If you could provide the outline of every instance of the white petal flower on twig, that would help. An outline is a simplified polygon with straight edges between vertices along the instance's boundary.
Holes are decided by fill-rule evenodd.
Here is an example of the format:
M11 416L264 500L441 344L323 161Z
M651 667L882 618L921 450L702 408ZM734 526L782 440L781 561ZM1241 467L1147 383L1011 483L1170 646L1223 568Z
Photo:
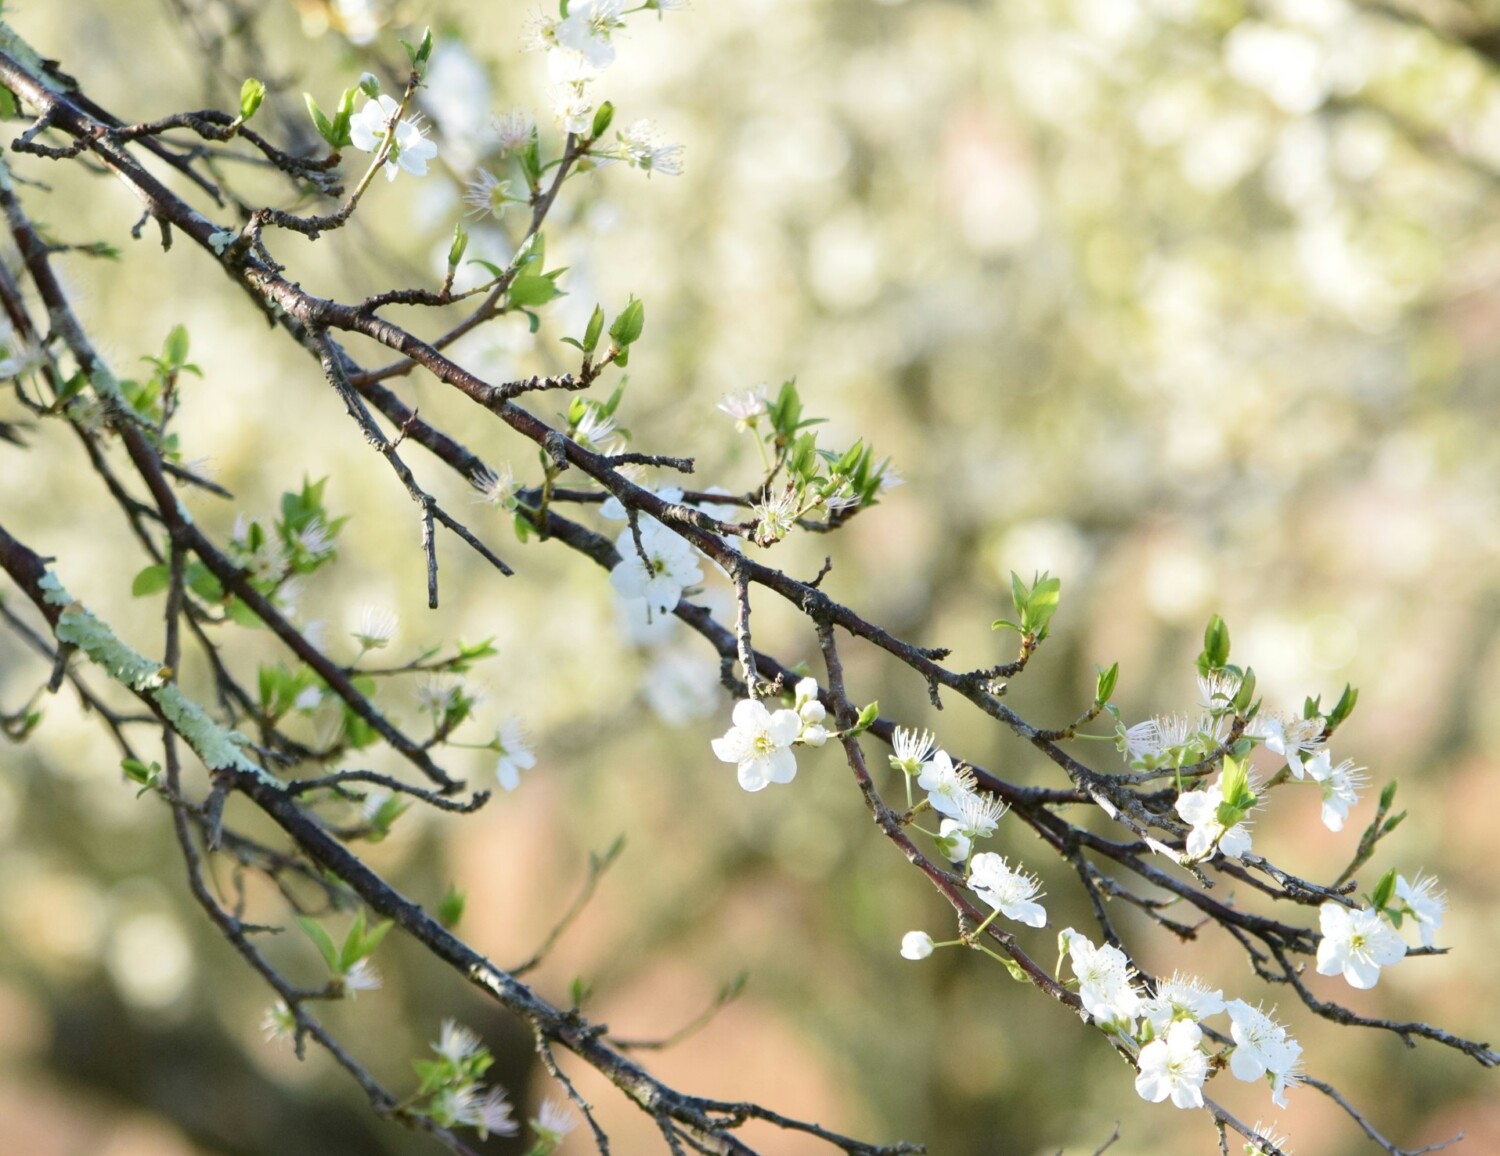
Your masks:
M712 750L721 761L737 764L737 775L741 786L748 791L758 791L772 783L789 783L795 778L797 767L792 747L803 727L803 720L795 711L784 709L771 713L760 701L745 699L736 704L732 716L734 725L725 735L712 741Z
M981 899L1006 917L1036 928L1044 927L1046 920L1045 908L1034 901L1041 885L1036 877L1011 868L1003 857L991 852L984 852L974 856L970 866L969 886Z
M1327 901L1320 907L1320 926L1323 936L1317 951L1317 972L1324 975L1342 975L1351 986L1361 990L1372 988L1378 983L1381 968L1392 965L1404 957L1406 946L1391 926L1373 909L1350 909L1334 901Z
M382 168L387 179L393 181L402 168L416 177L426 175L428 161L436 157L438 147L425 134L415 118L401 118L395 125L393 143ZM372 153L379 152L391 134L391 123L398 113L399 105L390 95L382 94L364 105L351 119L349 129L351 142L355 148Z

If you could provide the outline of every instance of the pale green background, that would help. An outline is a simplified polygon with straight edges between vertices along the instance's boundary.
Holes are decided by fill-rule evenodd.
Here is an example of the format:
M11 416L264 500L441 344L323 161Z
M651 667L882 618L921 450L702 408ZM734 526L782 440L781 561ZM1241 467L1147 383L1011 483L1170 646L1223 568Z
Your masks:
M602 87L624 123L648 115L687 150L681 179L615 169L569 184L549 232L549 263L572 268L538 338L505 320L460 349L491 380L567 368L562 345L596 301L648 303L623 415L640 449L698 455L700 484L751 485L758 458L713 406L723 392L795 375L831 446L868 435L909 481L837 537L788 543L767 557L806 577L832 552L831 592L913 642L953 647L960 668L1003 658L988 622L1006 609L1008 572L1048 568L1065 580L1055 635L1009 698L1037 723L1060 724L1087 704L1095 662L1119 661L1126 720L1192 703L1191 660L1206 615L1222 612L1272 707L1361 686L1360 709L1337 743L1414 812L1381 862L1438 872L1454 906L1440 939L1453 954L1403 963L1367 996L1321 979L1314 990L1364 1011L1430 1020L1483 1039L1500 1029L1494 985L1497 642L1496 390L1500 89L1494 63L1458 42L1492 27L1481 14L1434 35L1390 5L1109 0L970 4L704 0L689 12L634 18ZM687 1091L752 1098L876 1140L923 1139L934 1153L1093 1152L1120 1122L1119 1153L1215 1151L1207 1118L1136 1099L1128 1070L1087 1027L975 956L907 964L895 947L911 926L947 936L947 909L873 832L836 750L804 755L796 784L747 797L709 751L730 704L678 730L658 724L639 691L646 659L621 638L604 573L558 548L524 546L416 450L419 474L521 571L505 582L445 539L442 610L426 612L413 507L309 362L264 323L197 250L129 240L139 207L117 183L27 157L25 203L59 240L118 244L121 264L59 259L85 318L122 374L184 322L206 379L191 384L182 418L187 457L208 456L236 503L190 498L196 517L222 534L240 511L269 514L280 490L328 473L330 505L351 514L339 565L308 586L303 613L327 619L335 651L366 601L400 606L399 657L446 638L497 636L481 720L521 716L540 755L522 790L471 819L413 817L371 857L425 903L455 880L471 897L465 930L500 962L527 956L581 876L587 852L628 833L627 855L537 983L559 1002L576 974L595 986L591 1011L632 1037L670 1032L741 968L752 973L746 998L653 1067ZM339 1153L431 1150L368 1116L344 1076L259 1041L266 992L190 907L162 808L120 785L115 752L62 695L33 744L5 750L0 789L0 1134L34 1153ZM1372 1033L1326 1030L1284 993L1262 990L1220 936L1182 953L1121 914L1149 969L1198 968L1231 994L1278 1004L1316 1073L1348 1092L1397 1141L1414 1147L1466 1129L1471 1153L1500 1147L1493 1082L1469 1061ZM0 442L0 511L8 528L57 560L67 585L144 647L154 646L158 607L127 596L140 559L66 431L46 428L28 454ZM230 100L242 72L212 85L163 3L21 5L14 25L123 119ZM316 246L273 235L277 253L310 290L348 299L394 285L433 284L476 154L456 132L427 180L378 181L355 225ZM380 954L388 985L329 1018L398 1090L445 1015L461 1015L504 1051L498 1073L531 1109L548 1090L516 1029L395 938ZM399 15L461 41L490 69L489 93L465 90L457 56L439 57L428 109L447 125L541 100L544 60L516 51L525 7L410 4ZM935 715L914 677L851 645L853 692L895 718L936 728L945 747L1021 782L1058 783L1054 768L960 704ZM399 60L392 31L368 55L330 34L305 40L293 5L273 0L258 24L296 122L303 88L329 106L362 69ZM1311 797L1283 792L1256 823L1256 849L1309 877L1338 873L1373 805L1330 836ZM1246 1120L1277 1119L1298 1153L1368 1152L1352 1124L1312 1089L1278 1112L1259 1088L1218 1079L1212 1091ZM428 379L401 389L480 452L534 480L535 453ZM1088 918L1066 874L1010 821L999 846L1044 876L1053 928ZM817 659L807 625L766 597L757 600L756 642L789 661ZM48 672L0 636L0 703L13 710ZM623 1152L656 1150L644 1117L588 1084ZM503 261L519 224L476 230L470 254ZM287 935L277 958L311 981L312 954ZM457 751L451 765L480 780L489 761ZM231 170L246 189L279 199L281 187ZM1052 930L1021 937L1049 961ZM823 1151L772 1137L770 1152Z

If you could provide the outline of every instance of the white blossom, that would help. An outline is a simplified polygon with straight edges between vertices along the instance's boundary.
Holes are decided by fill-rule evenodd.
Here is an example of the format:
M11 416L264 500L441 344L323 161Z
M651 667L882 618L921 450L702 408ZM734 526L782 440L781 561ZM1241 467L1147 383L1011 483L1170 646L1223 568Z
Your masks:
M489 170L481 168L466 187L463 199L470 207L469 216L490 216L497 219L502 216L508 206L517 200L510 195L511 181L496 178Z
M1072 928L1066 928L1058 937L1070 956L1070 966L1079 983L1079 995L1085 1011L1098 1022L1107 1024L1119 1021L1129 1025L1140 1012L1143 999L1132 983L1134 972L1123 952L1111 945L1097 946Z
M556 47L551 55L555 56L562 52L575 54L593 71L602 71L614 62L616 52L610 35L624 23L620 18L624 0L573 0L569 5L567 17L556 24L552 34Z
M1218 670L1198 675L1199 703L1203 710L1210 713L1218 713L1230 709L1233 700L1241 685L1241 676L1228 670Z
M825 744L829 733L822 724L826 718L826 709L819 700L817 682L809 677L798 682L794 690L794 707L803 723L797 742L816 748Z
M734 419L736 431L743 432L753 429L760 418L768 414L768 403L767 386L763 383L752 388L725 395L716 407Z
M719 706L718 665L698 649L674 648L657 654L645 674L644 683L647 702L658 717L670 726L681 727L714 713ZM668 616L656 615L658 621L674 622ZM634 600L636 605L644 606L639 600ZM621 605L629 605L631 601L622 601Z
M946 857L951 861L957 863L967 859L972 849L971 838L959 820L944 817L940 822L938 842Z
M1190 1021L1180 1020L1171 1024L1164 1038L1153 1040L1142 1048L1138 1057L1139 1073L1135 1081L1135 1088L1141 1097L1151 1102L1160 1102L1170 1097L1174 1105L1182 1109L1203 1107L1202 1088L1208 1072L1208 1058L1201 1049L1202 1032L1200 1026Z
M518 1124L512 1117L512 1107L502 1089L490 1088L481 1095L477 1085L467 1088L457 1089L455 1099L459 1101L453 1107L453 1116L459 1122L475 1128L483 1139L493 1135L505 1136L514 1135L518 1130Z
M1395 893L1403 904L1407 918L1415 924L1419 931L1421 946L1434 947L1436 932L1441 926L1447 907L1446 894L1436 890L1437 880L1432 876L1425 876L1419 873L1410 883L1401 874L1396 877Z
M439 1041L432 1046L433 1050L456 1066L461 1065L465 1059L477 1053L482 1046L478 1036L466 1027L449 1018L444 1020L441 1026Z
M591 127L594 109L592 98L585 84L559 85L549 91L550 102L555 118L564 131L571 134L585 134Z
M976 782L972 771L961 765L955 765L946 752L938 751L924 766L918 777L918 785L929 792L927 801L938 813L953 818L961 818L964 798L975 790Z
M989 793L976 790L960 797L957 825L969 838L989 838L995 831L999 821L1009 809L1005 803Z
M893 734L892 743L894 753L888 757L892 767L914 777L921 774L928 761L932 758L936 748L936 737L929 731L918 731L912 728L896 727Z
M424 135L415 118L403 118L396 124L392 149L383 166L387 179L393 181L401 168L415 176L424 176L427 171L427 162L437 155L437 146ZM390 95L382 94L364 105L351 119L349 129L351 142L355 148L372 153L378 152L385 143L390 131L390 123L397 113L400 105Z
M628 521L628 512L618 497L611 495L600 505L600 516L615 521ZM663 486L658 488L652 488L651 492L664 503L674 504L682 502L684 492L679 486Z
M1225 1006L1231 1018L1231 1033L1236 1046L1230 1057L1231 1072L1240 1080L1250 1082L1266 1077L1270 1080L1273 1102L1279 1107L1286 1108L1285 1090L1300 1083L1300 1069L1301 1045L1287 1035L1285 1028L1260 1009L1240 1000L1229 1000Z
M905 934L902 940L900 955L909 960L918 961L928 958L933 953L934 943L929 934L923 931L914 930Z
M577 1119L569 1105L560 1099L549 1097L543 1101L537 1117L532 1122L536 1130L544 1135L555 1144L559 1142L576 1127Z
M1286 1156L1291 1156L1288 1137L1274 1132L1275 1124L1266 1124L1258 1121L1253 1128L1255 1140L1248 1142L1242 1147L1247 1156L1263 1156L1264 1153L1274 1151L1282 1153Z
M1275 716L1264 719L1259 728L1266 748L1282 757L1293 774L1300 780L1304 772L1303 756L1321 748L1322 744L1320 740L1324 725L1322 718L1305 719L1282 716Z
M463 689L463 681L456 676L444 674L428 676L417 685L415 693L421 710L434 716L434 720L439 720L458 705Z
M628 526L617 539L616 546L620 559L611 572L610 582L622 597L644 599L653 612L665 614L675 608L685 588L701 582L703 575L692 546L680 536L653 520L642 520L639 525L639 549L633 531Z
M491 745L498 755L495 772L499 785L506 791L514 791L519 785L521 771L533 768L536 763L535 755L528 746L519 719L509 717L497 730Z
M373 42L385 21L374 0L333 0L332 7L344 35L352 44L363 46Z
M382 982L381 976L368 959L360 959L342 973L341 978L344 994L351 1000L358 991L378 990Z
M518 108L491 119L491 129L499 149L503 153L515 152L527 147L536 128L536 122L530 111Z
M1143 1012L1158 1037L1164 1035L1171 1023L1179 1021L1198 1022L1225 1009L1222 991L1209 989L1203 980L1174 972L1170 979L1158 984L1155 994L1144 1003Z
M630 165L650 174L656 172L671 176L681 175L683 168L682 159L683 145L663 141L655 125L650 120L638 120L617 133L620 143L621 157Z
M276 1001L266 1012L261 1022L262 1034L267 1042L279 1041L291 1038L296 1028L296 1019L285 1001Z
M1175 808L1181 817L1191 825L1186 844L1186 860L1195 862L1212 856L1216 850L1230 858L1239 858L1251 849L1251 837L1247 824L1240 822L1226 828L1219 816L1219 808L1225 803L1221 780L1201 790L1183 793L1176 801Z
M491 86L486 68L460 40L450 39L438 43L431 55L424 79L422 103L442 132L446 141L467 142L477 137L485 124L485 111L491 102Z
M1320 907L1320 926L1323 936L1317 951L1317 972L1324 975L1342 975L1352 987L1362 990L1372 988L1378 983L1380 968L1392 965L1404 957L1407 946L1375 909L1349 909L1337 902L1327 901Z
M734 725L725 735L712 741L712 750L721 761L737 764L737 778L746 791L758 791L772 783L789 783L795 778L797 767L791 747L801 731L804 722L795 711L783 709L771 714L760 701L745 699L736 704L732 716Z
M314 518L294 535L293 541L297 549L311 559L316 559L332 552L332 537L325 523L319 518Z
M514 510L519 484L508 463L503 463L498 471L483 469L471 476L471 483L478 492L479 496L477 500L499 509Z
M606 455L616 452L619 442L616 432L616 424L613 417L604 415L595 407L589 406L576 425L571 436L573 441L581 447L595 453Z
M968 885L983 901L1009 918L1036 928L1044 926L1046 922L1046 911L1040 904L1033 901L1038 894L1040 883L1036 877L1010 868L1005 858L991 852L985 852L974 856L971 862Z
M1306 776L1320 785L1322 792L1321 819L1330 831L1341 832L1351 807L1359 802L1359 789L1368 782L1362 768L1358 768L1348 759L1333 767L1328 750L1324 749L1303 763Z
M782 539L792 530L800 513L800 495L796 487L788 486L773 496L767 498L751 508L757 523L754 533L755 540L762 545L770 545Z
M356 627L351 633L364 650L381 649L388 645L394 636L399 626L399 618L393 611L375 606L365 606L362 611Z

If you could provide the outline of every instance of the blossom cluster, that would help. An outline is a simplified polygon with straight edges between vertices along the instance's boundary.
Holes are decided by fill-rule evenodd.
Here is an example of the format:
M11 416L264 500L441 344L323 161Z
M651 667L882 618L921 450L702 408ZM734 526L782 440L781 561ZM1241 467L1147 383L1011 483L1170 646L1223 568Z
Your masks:
M801 680L796 686L793 708L770 712L763 702L752 698L739 701L733 709L733 727L723 736L712 741L713 753L723 762L736 764L738 782L747 791L758 791L773 783L789 783L795 778L797 767L793 746L821 747L830 735L824 726L826 710L819 700L816 681L810 678Z
M1289 779L1315 784L1320 788L1322 822L1331 831L1341 831L1367 780L1364 770L1348 758L1335 764L1327 748L1328 719L1312 711L1305 717L1253 714L1244 725L1243 736L1277 756L1275 783ZM1118 731L1118 744L1129 766L1142 771L1181 767L1218 754L1230 736L1242 677L1235 671L1217 670L1199 675L1201 711L1195 715L1159 715ZM1225 779L1200 791L1184 794L1175 802L1178 813L1191 827L1184 854L1189 862L1212 858L1215 853L1238 859L1251 850L1251 835L1243 820L1258 801L1253 780L1248 780L1240 797L1245 805L1235 822L1223 821L1235 813L1234 801L1225 799Z
M1214 784L1180 793L1173 807L1189 827L1182 854L1153 840L1154 848L1187 863L1210 859L1217 854L1240 859L1250 851L1251 837L1245 818L1262 803L1246 762L1224 752L1236 713L1248 714L1242 733L1245 745L1258 744L1275 757L1269 787L1293 781L1318 785L1321 796L1321 820L1331 832L1341 831L1368 778L1349 758L1335 764L1328 748L1328 735L1354 701L1348 690L1332 718L1326 717L1310 702L1302 717L1280 714L1261 715L1241 691L1250 677L1228 667L1199 673L1200 714L1157 716L1116 732L1125 761L1139 771L1179 768L1202 759L1222 756L1225 768ZM1351 986L1365 990L1377 984L1380 969L1398 962L1408 951L1398 929L1410 918L1425 947L1431 947L1447 905L1433 878L1419 875L1411 882L1391 871L1367 908L1351 908L1332 900L1321 905L1317 971L1323 975L1342 975Z
M1242 1000L1224 1000L1222 991L1210 989L1201 980L1176 973L1150 992L1135 982L1135 974L1123 952L1111 945L1096 945L1070 927L1059 934L1060 951L1068 957L1084 1010L1099 1026L1138 1045L1136 1089L1141 1098L1157 1103L1170 1098L1178 1108L1203 1107L1202 1087L1210 1071L1210 1056L1204 1051L1202 1021L1227 1011L1233 1045L1228 1057L1230 1070L1237 1079L1249 1082L1267 1080L1274 1104L1286 1108L1285 1092L1300 1081L1302 1048L1270 1014Z
M627 12L623 0L571 0L560 17L538 15L527 28L526 47L546 51L549 77L554 84L550 94L553 111L565 133L597 137L606 129L613 107L596 99L594 85L600 75L614 63L617 55L615 36L624 28ZM618 144L611 149L591 149L595 165L622 161L649 174L679 175L682 171L682 146L664 140L650 120L637 120L617 133ZM644 6L660 12L685 6L681 0L659 0Z
M439 1041L431 1046L439 1059L416 1062L415 1066L421 1079L418 1102L411 1110L431 1118L444 1127L463 1126L474 1128L483 1140L490 1135L511 1136L520 1130L512 1115L512 1107L504 1091L497 1087L484 1087L480 1080L492 1063L492 1055L473 1032L450 1019L443 1021Z

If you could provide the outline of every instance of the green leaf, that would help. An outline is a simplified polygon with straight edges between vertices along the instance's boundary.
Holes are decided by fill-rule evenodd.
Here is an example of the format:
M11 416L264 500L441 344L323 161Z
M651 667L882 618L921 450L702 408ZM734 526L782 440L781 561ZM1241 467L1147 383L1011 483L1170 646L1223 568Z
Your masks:
M413 1067L419 1077L420 1082L416 1097L427 1096L448 1084L453 1076L452 1065L445 1059L433 1060L419 1059L413 1061Z
M318 921L308 916L298 915L295 920L317 947L332 974L338 971L339 952L332 939Z
M338 955L336 970L341 974L345 973L366 954L362 950L366 918L365 910L361 908L357 913L346 936L342 947Z
M1114 692L1118 678L1119 670L1119 665L1117 661L1107 669L1099 667L1096 686L1095 702L1102 705L1109 702Z
M466 895L450 883L448 890L439 904L436 912L439 922L445 927L451 929L457 925L462 917L466 903Z
M433 47L433 39L430 26L424 30L423 38L415 48L403 39L401 43L406 50L412 67L416 71L421 72L430 58Z
M1039 639L1045 638L1048 632L1050 621L1057 609L1060 602L1061 579L1048 577L1044 571L1034 582L1027 596L1026 608L1022 613L1022 622L1027 634L1033 634Z
M304 92L304 98L307 109L318 133L330 147L336 150L340 147L337 143L333 124L323 112L312 95Z
M878 700L872 702L861 709L858 715L855 725L846 732L846 737L853 737L866 731L879 718L879 705Z
M615 108L611 101L606 100L600 104L594 116L589 135L593 139L597 140L606 132L613 120L615 112Z
M1377 884L1372 897L1372 906L1378 909L1388 907L1395 892L1397 871L1393 867L1383 875Z
M242 120L247 121L251 119L262 103L266 94L266 86L259 79L249 78L243 82L240 92L240 116Z
M518 270L531 263L536 263L538 271L545 268L545 239L543 234L539 232L530 237L517 252L512 261L512 267Z
M276 665L260 665L258 672L258 689L259 703L264 711L270 712L273 706L279 699L284 698L283 688L289 676L283 667Z
M529 186L535 189L539 183L541 174L541 165L539 153L539 143L537 130L533 128L530 138L525 148L520 152L518 159L525 177Z
M369 747L378 741L381 737L372 725L346 705L343 716L343 733L346 744L353 749L359 750Z
M447 263L450 270L455 269L462 259L468 244L469 237L461 222L455 225L454 236L448 254Z
M1227 828L1239 823L1256 805L1257 797L1249 787L1248 772L1248 763L1226 756L1219 784L1224 800L1218 809L1216 818Z
M644 304L632 296L625 307L610 327L609 333L614 345L621 350L628 349L642 334L644 322Z
M546 304L559 295L555 283L547 276L524 274L517 277L512 283L508 293L509 304L518 307L534 306Z
M585 353L592 354L597 347L603 328L605 316L601 306L596 306L587 325L581 348Z
M238 625L249 628L258 628L263 625L261 620L255 612L242 598L231 598L225 604L225 611L229 618Z
M148 787L154 785L160 775L161 769L159 763L153 762L149 767L139 760L128 757L122 760L122 769L128 778L137 783Z
M189 350L189 336L185 326L178 324L170 332L163 345L161 361L169 368L181 368L186 361Z
M370 929L363 937L360 945L358 958L365 958L373 954L394 925L394 921L388 920L383 920Z
M1347 683L1338 702L1329 716L1328 721L1329 728L1335 728L1348 718L1357 704L1359 691Z
M1247 717L1255 697L1256 683L1256 677L1252 667L1247 667L1241 679L1240 685L1232 704L1236 714L1243 717Z
M131 592L134 597L142 597L157 593L166 589L170 581L170 570L167 564L157 564L146 567L137 574L132 583Z
M458 673L464 673L473 663L498 654L498 650L495 646L493 638L489 638L473 644L458 643L458 652L456 658L449 666Z
M192 562L185 568L185 577L188 587L206 601L218 603L224 599L224 591L218 578L202 562Z
M1231 647L1229 630L1225 622L1218 614L1214 614L1206 627L1204 637L1204 647L1197 661L1200 672L1205 673L1222 669L1227 665Z
M477 258L469 259L469 264L475 264L482 267L497 279L505 275L505 271L491 262Z
M345 89L342 93L331 127L334 138L334 147L338 149L349 147L352 143L349 129L354 109L354 102L359 92L358 86Z

